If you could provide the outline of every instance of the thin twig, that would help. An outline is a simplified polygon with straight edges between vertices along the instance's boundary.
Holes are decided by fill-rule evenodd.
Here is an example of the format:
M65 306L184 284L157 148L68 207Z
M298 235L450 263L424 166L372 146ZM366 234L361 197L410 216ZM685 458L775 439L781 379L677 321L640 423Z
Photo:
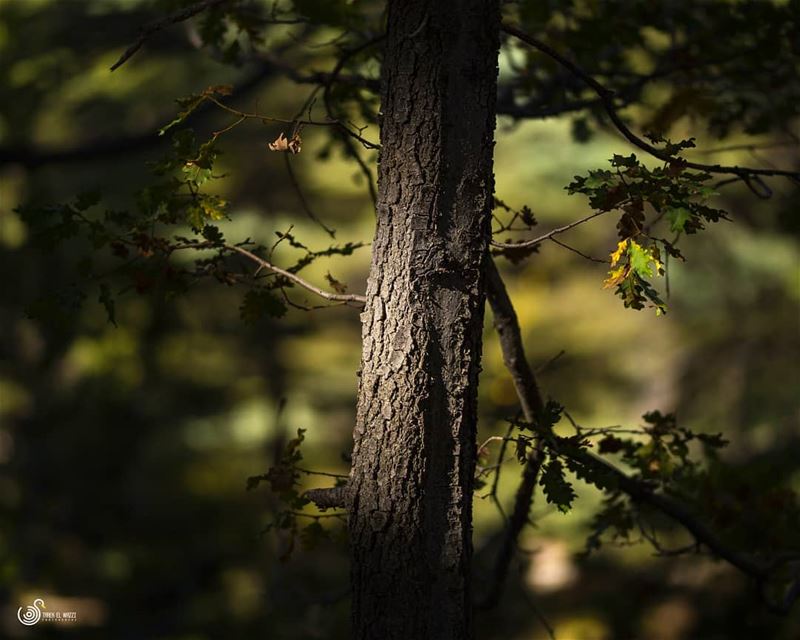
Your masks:
M334 473L311 470L295 466L294 469L302 473L309 475L316 475L330 477L340 479L345 479L349 477L348 475L344 474L338 474Z
M610 260L607 260L596 258L584 253L577 249L563 242L558 240L554 237L550 237L549 240L554 243L576 254L589 261L602 264L608 264Z
M534 613L536 617L545 629L550 640L556 640L555 631L536 602L532 594L528 592L524 585L521 585L521 590L523 597ZM520 573L522 573L522 566L520 566Z
M256 119L265 122L273 122L296 126L325 126L338 128L351 137L357 140L368 149L380 149L379 145L368 140L350 129L347 125L340 121L332 119L325 121L278 118L254 112L244 112L229 106L220 101L212 95L205 95L205 99L215 104L224 110L237 116L249 119Z
M705 154L710 154L737 151L748 151L752 152L758 150L765 150L786 147L794 147L798 146L798 141L776 141L774 142L766 142L762 144L756 143L751 143L735 144L699 150L696 153Z
M554 236L565 232L597 217L608 213L608 211L598 211L566 225L556 228L545 234L534 239L518 242L503 242L491 241L491 245L498 248L509 249L516 249L532 247L541 243L546 240L550 239Z
M537 367L534 372L535 376L543 372L553 365L557 361L566 354L566 350L560 350L557 354Z
M362 305L366 303L366 297L361 295L353 294L344 294L332 293L321 289L301 278L295 274L274 265L248 250L236 245L226 244L223 248L238 253L257 263L260 267L264 268L284 277L303 288L327 300L332 301L356 303Z
M335 238L335 230L327 226L322 220L317 217L309 205L301 188L291 164L290 154L286 153L284 157L287 173L304 211L308 217L325 231L331 238Z
M385 39L385 33L364 42L358 46L344 52L335 65L323 87L323 101L329 118L336 119L331 99L331 87L336 83L341 72L348 60L370 47L381 42ZM366 179L368 188L373 205L377 204L377 196L372 171L360 155L355 147L347 138L343 138L343 143L347 151L355 160ZM378 147L363 145L368 149ZM350 131L348 126L345 131Z
M290 511L291 515L298 517L303 517L316 520L322 519L333 518L343 519L347 518L348 514L347 512L343 512L327 514L311 514L295 511Z
M136 41L132 44L110 68L112 72L121 66L131 58L143 45L148 40L156 33L171 25L184 21L208 9L221 5L231 0L204 0L197 3L176 11L141 28L139 36Z

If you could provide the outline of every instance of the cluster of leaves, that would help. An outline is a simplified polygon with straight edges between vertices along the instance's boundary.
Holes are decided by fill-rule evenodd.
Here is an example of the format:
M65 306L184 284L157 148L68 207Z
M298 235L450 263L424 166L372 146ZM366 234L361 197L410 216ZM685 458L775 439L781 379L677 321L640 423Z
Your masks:
M537 448L540 459L541 471L538 479L548 503L555 505L564 514L570 510L576 494L572 485L565 475L565 462L568 468L573 462L563 454L588 446L588 441L579 435L568 437L556 435L553 428L561 421L564 408L554 400L548 400L537 415L533 423L518 422L520 432L516 441L516 455L520 463L526 463L530 448Z
M751 1L727 3L672 0L667 7L645 0L582 3L571 0L524 0L503 6L509 20L521 25L527 33L546 34L546 42L559 51L568 51L571 60L611 88L622 104L639 102L646 87L657 82L665 97L646 128L665 133L675 121L687 115L705 119L712 134L723 138L729 131L741 128L754 134L780 130L786 121L796 116L800 97L800 86L791 80L800 73L800 62L796 46L796 3ZM548 57L535 50L522 49L515 57L513 87L530 110L570 109L570 105L594 98L583 83L564 77L561 69ZM597 100L586 115L575 120L575 140L587 140L593 129L602 129L606 115Z
M517 421L516 456L521 464L527 464L534 448L540 467L538 479L546 500L564 514L569 512L577 496L574 484L576 479L598 488L604 496L602 508L592 519L584 553L588 554L607 543L627 545L648 541L660 554L673 555L697 550L697 543L674 549L665 549L659 539L659 531L674 529L675 525L657 512L635 501L625 488L631 480L644 490L672 497L707 524L730 546L781 564L785 556L800 557L794 534L800 524L800 507L796 492L776 480L770 468L749 468L745 473L719 461L719 450L728 444L721 434L696 433L678 424L675 415L654 411L644 414L641 429L608 428L585 429L571 421L576 433L570 436L557 435L556 428L565 413L559 404L551 400L541 410L533 423ZM624 471L608 461L609 456L617 457Z
M617 455L632 472L631 477L653 491L660 491L680 497L682 504L705 504L705 498L698 489L712 475L712 469L717 468L718 450L728 444L720 434L696 433L678 424L675 415L653 411L643 415L644 426L634 433L605 429L598 430L597 452L602 456ZM601 547L604 540L617 544L630 544L644 540L658 546L655 536L645 532L641 509L613 482L609 483L591 482L606 493L602 509L593 518L585 550L587 554ZM699 460L692 457L690 447L692 442L700 443L702 456ZM642 534L634 538L637 531Z
M644 425L641 432L644 439L621 438L612 432L606 434L598 443L599 454L620 454L622 460L634 470L640 478L665 488L685 481L698 472L699 464L691 459L689 445L693 440L702 444L706 458L713 458L716 451L727 444L720 434L695 433L678 425L674 414L663 414L657 410L643 415Z
M576 433L570 436L560 436L554 431L564 414L562 406L551 400L546 403L534 423L518 422L519 432L516 437L517 459L525 464L532 448L536 447L541 467L539 479L546 500L564 514L569 512L577 495L573 484L575 478L597 488L605 495L603 508L593 520L587 543L587 551L600 547L604 538L631 543L631 534L639 524L638 508L620 486L625 476L604 459L610 455L617 455L628 471L623 472L649 491L661 491L679 496L687 504L705 504L709 498L717 461L717 451L728 443L718 434L696 433L678 424L674 415L654 411L643 415L643 427L637 430L603 429L584 429L574 424ZM694 441L701 446L702 457L692 456L691 445ZM773 497L773 501L787 496L780 492Z
M641 163L634 153L628 156L615 155L610 159L611 169L601 169L590 171L587 176L577 176L566 188L569 194L582 193L589 197L590 206L598 212L619 211L621 215L617 224L620 241L611 255L611 270L603 285L608 288L614 287L627 308L642 309L647 305L654 306L659 314L666 310L665 304L652 284L652 278L666 274L661 252L670 257L684 259L676 244L682 234L692 234L704 228L706 223L718 221L727 217L724 211L709 206L705 203L717 193L705 183L712 177L706 173L686 170L686 162L677 156L680 151L694 146L693 140L674 143L657 136L650 136L653 143L665 143L663 151L673 157L659 167L650 169ZM672 235L671 239L652 235L654 228L664 219ZM648 224L648 213L652 217Z
M301 494L299 478L301 473L296 466L302 459L301 446L305 437L305 429L298 429L296 438L291 439L286 445L277 463L264 474L248 477L246 486L248 491L256 490L262 483L267 483L272 493L277 497L281 507L275 514L273 519L262 532L279 531L286 533L288 537L287 547L280 560L287 560L296 546L298 538L304 548L311 549L330 538L330 531L320 524L320 516L302 514L301 510L311 502Z
M83 291L88 283L96 282L99 289L98 298L105 308L110 322L115 322L115 307L111 281L123 280L121 291L133 289L140 294L155 289L164 296L185 292L193 276L212 275L222 282L233 285L237 278L225 268L221 256L198 259L193 272L170 259L175 252L184 249L213 249L222 246L223 238L219 229L209 223L227 218L227 202L218 196L201 192L201 186L213 178L212 171L218 152L212 143L198 143L190 130L175 133L169 153L152 168L157 180L136 193L136 211L122 211L100 207L101 197L99 193L81 194L73 202L56 205L24 205L17 210L30 227L34 244L49 251L68 241L83 241L87 246L75 269L76 281L72 286L76 291ZM41 301L35 301L28 310L31 316L52 322L54 310ZM161 233L164 227L189 227L198 237L190 239L180 236L168 237ZM103 255L116 261L115 266L102 270L95 265L104 262ZM46 295L53 300L59 300L58 293Z
M211 48L217 59L229 64L239 65L246 59L251 51L260 47L265 41L264 22L281 20L291 16L291 14L281 10L278 2L273 4L270 11L265 7L261 8L255 3L228 2L219 4L200 14L198 33L205 46Z
M240 308L242 319L251 324L265 317L279 318L286 313L288 300L285 290L294 286L291 281L266 270L251 276L252 271L234 270L226 258L233 253L216 223L228 219L228 201L203 189L211 182L225 176L215 174L215 164L220 154L216 133L208 140L198 141L192 129L175 129L168 153L151 165L154 181L137 192L135 211L100 210L100 193L82 194L70 203L55 205L27 205L17 210L33 231L33 241L48 252L66 241L81 239L89 243L76 269L76 280L67 291L49 293L29 306L29 315L51 324L74 313L86 298L86 283L96 282L98 300L106 310L109 321L116 323L115 298L111 284L122 282L117 295L132 289L141 294L151 291L168 296L185 292L191 283L203 277L212 277L227 286L245 282L250 285ZM278 243L284 241L305 253L287 271L297 273L319 258L337 255L351 255L362 243L348 243L313 251L288 233L278 233ZM230 86L214 86L180 101L181 110L175 119L161 130L162 134L178 126L206 100L230 93ZM194 255L191 268L172 259L175 253L189 249ZM103 270L96 268L95 262L108 262L109 257L115 266ZM331 285L339 290L346 286L330 276ZM191 235L169 233L174 228L191 231Z
M231 95L233 89L231 85L216 85L208 87L199 93L192 94L176 100L181 109L173 120L159 130L159 135L163 136L166 132L183 123L205 102L209 100Z
M796 492L777 479L773 470L749 462L743 467L716 462L712 453L705 466L687 464L673 468L674 477L663 491L675 496L722 540L732 548L741 550L779 566L788 559L800 557L800 547L797 543L796 531L800 525L800 505ZM601 509L592 519L585 549L586 554L598 549L605 543L626 545L646 541L654 545L659 553L670 555L695 550L695 545L669 550L664 549L656 537L656 530L671 531L675 526L657 513L636 503L621 491L607 492ZM667 458L667 468L674 464L675 454L666 457L662 452L640 451L639 464L651 465L649 474L659 473ZM704 444L708 452L714 452L719 443ZM650 534L645 531L645 520L651 521Z
M571 508L576 495L572 482L566 475L568 471L578 478L603 490L613 490L617 488L616 477L613 471L588 455L592 445L591 440L580 431L570 436L557 435L555 429L564 415L564 408L558 403L549 399L536 416L533 423L518 421L513 423L520 429L515 439L516 445L516 457L523 465L534 448L540 460L541 471L539 481L548 503L555 505L561 513L567 513Z
M300 447L305 438L305 429L298 429L296 438L291 439L285 446L277 463L264 474L247 478L247 491L254 490L263 482L269 483L271 489L290 509L301 509L310 502L301 496L297 489L299 482L300 473L295 467L302 459Z

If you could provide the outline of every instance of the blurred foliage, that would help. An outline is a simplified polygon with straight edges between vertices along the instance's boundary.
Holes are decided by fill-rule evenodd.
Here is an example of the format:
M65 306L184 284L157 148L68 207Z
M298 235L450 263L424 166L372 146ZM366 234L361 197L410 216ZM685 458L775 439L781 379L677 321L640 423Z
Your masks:
M0 7L0 261L5 276L0 300L0 635L22 638L15 607L38 596L74 598L80 624L73 629L37 626L37 636L95 638L347 638L347 563L337 519L317 520L287 561L296 531L293 520L276 536L261 533L286 511L268 491L246 491L247 480L273 468L291 468L291 493L333 482L294 468L346 474L360 351L358 311L347 307L303 311L286 302L275 279L245 283L213 249L223 239L271 248L274 262L317 283L362 292L368 264L373 215L364 169L376 155L336 127L304 127L302 153L291 157L297 190L283 155L267 150L298 118L322 119L328 98L336 116L369 127L359 134L376 142L379 47L352 53L339 71L351 79L317 95L290 72L330 71L353 44L372 39L382 28L382 2L305 2L239 2L156 33L120 70L108 71L144 25L190 2L3 0ZM581 425L635 425L646 411L663 410L647 435L599 433L601 446L632 472L661 476L685 450L719 433L731 443L697 473L684 475L715 525L753 551L791 540L797 523L782 520L800 483L798 414L800 266L797 186L771 180L772 198L761 201L741 182L709 190L704 177L684 171L662 223L673 235L719 219L712 230L682 239L679 260L667 233L652 243L635 240L604 216L560 237L582 253L603 258L618 250L616 269L627 268L627 303L665 303L666 317L626 310L601 285L609 268L550 243L502 265L542 387ZM697 144L681 151L687 159L759 166L797 167L798 2L533 1L505 4L506 15L563 52L615 91L628 119L657 134ZM636 524L626 506L580 481L557 457L549 459L531 519L503 606L476 618L481 638L544 638L537 610L553 624L558 638L793 638L800 634L798 611L784 619L763 612L746 582L726 565L697 557L655 558L634 525L620 547L607 544L586 559L577 557L601 520ZM628 155L591 92L542 54L508 41L502 51L496 162L498 209L516 230L551 228L587 215L586 204L636 218L659 199L662 168ZM518 404L488 318L480 395L481 437L504 434ZM475 504L476 575L488 568L501 524L496 509L478 494ZM218 136L237 116L195 97L223 84L234 87L223 104L286 121L250 119ZM691 542L675 525L646 512L643 531L669 549ZM520 474L513 461L504 466L498 496L509 505ZM199 261L172 247L190 240L205 250ZM296 430L305 429L301 461L292 458ZM659 275L655 295L635 288L639 282ZM317 304L310 295L291 290L298 307ZM203 196L186 209L187 182ZM336 251L314 216L336 232ZM157 133L183 111L175 132ZM571 428L562 421L553 432L566 439ZM526 119L564 109L558 119Z

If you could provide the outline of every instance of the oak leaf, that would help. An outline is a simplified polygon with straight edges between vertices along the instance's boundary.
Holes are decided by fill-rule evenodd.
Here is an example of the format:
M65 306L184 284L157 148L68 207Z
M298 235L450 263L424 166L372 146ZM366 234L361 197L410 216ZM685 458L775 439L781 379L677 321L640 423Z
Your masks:
M284 152L289 152L293 154L298 154L301 150L302 141L299 134L297 132L292 135L291 139L286 138L285 134L282 131L279 136L273 142L268 143L268 147L271 151Z

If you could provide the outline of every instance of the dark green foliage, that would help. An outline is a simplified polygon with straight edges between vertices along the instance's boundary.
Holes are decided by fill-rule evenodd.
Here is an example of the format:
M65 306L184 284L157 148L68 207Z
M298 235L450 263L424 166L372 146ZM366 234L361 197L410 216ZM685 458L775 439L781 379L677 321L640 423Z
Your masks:
M292 508L301 508L309 503L299 495L296 489L300 473L296 470L296 464L302 460L302 454L299 448L305 438L306 429L298 429L296 438L291 439L285 446L277 463L266 474L249 477L247 481L247 490L255 490L261 482L269 483L270 489Z
M562 513L567 513L570 509L573 501L576 496L571 484L565 479L563 467L561 461L557 459L551 458L543 467L540 479L540 483L548 502L557 506Z
M115 304L110 287L107 283L100 283L100 291L98 301L102 304L106 311L109 322L116 326Z
M797 2L699 2L680 0L663 3L640 0L620 2L576 2L572 0L528 0L510 5L510 13L528 33L545 34L549 45L569 53L569 58L613 89L622 105L648 101L644 89L658 85L669 95L642 129L664 133L679 119L687 115L707 120L711 133L720 138L739 127L752 134L778 130L786 120L797 115L800 102L800 86L795 80L800 74L800 58L797 51L797 22L800 11ZM533 112L593 98L582 83L564 75L558 65L537 50L525 50L526 62L518 75L518 93ZM596 102L590 110L593 127L607 122L602 107ZM578 131L577 140L586 139L586 128Z
M253 324L265 317L280 318L286 313L287 308L283 301L278 298L275 294L269 291L256 289L252 289L246 293L240 309L240 315L243 321L248 324Z
M303 458L300 448L305 438L306 429L298 429L296 438L291 439L286 445L277 463L264 474L247 478L246 489L250 491L257 489L261 483L268 483L271 491L279 498L280 508L262 533L274 530L285 532L289 537L285 552L281 557L283 561L287 560L294 549L296 539L299 538L305 550L316 548L322 542L331 538L331 532L319 523L324 516L305 513L300 511L311 502L303 496L299 488L300 472L296 466ZM332 514L338 520L338 514Z
M561 420L562 413L564 408L557 402L549 398L537 416L536 425L537 430L546 433L551 432L553 427Z

